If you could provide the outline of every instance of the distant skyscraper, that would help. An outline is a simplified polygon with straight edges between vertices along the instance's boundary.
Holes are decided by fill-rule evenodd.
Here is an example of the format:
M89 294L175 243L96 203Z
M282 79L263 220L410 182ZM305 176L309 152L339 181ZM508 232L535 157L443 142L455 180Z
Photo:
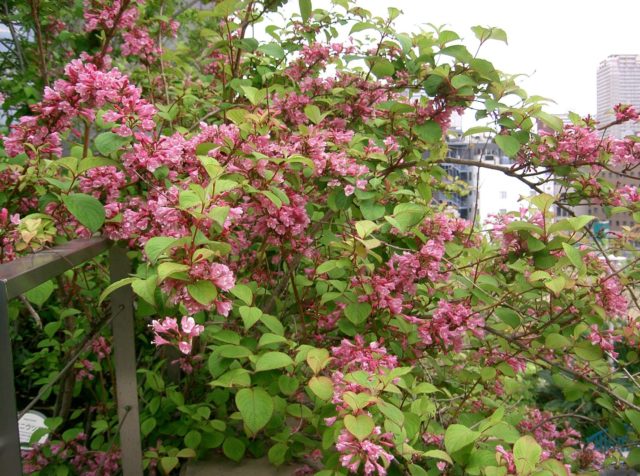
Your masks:
M614 121L614 116L612 110L615 105L620 103L633 105L636 109L640 111L640 55L611 55L599 64L597 75L597 119L602 125ZM635 134L638 130L638 124L631 122L617 125L608 130L608 134L617 138L622 138L627 135Z

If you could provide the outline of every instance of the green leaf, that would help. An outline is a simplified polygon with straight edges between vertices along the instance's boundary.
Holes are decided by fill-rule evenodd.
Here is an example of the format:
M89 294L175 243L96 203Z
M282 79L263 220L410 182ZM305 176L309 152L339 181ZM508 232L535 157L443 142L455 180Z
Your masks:
M532 436L527 435L522 437L514 444L513 451L514 460L517 472L520 475L529 475L536 467L541 458L542 450L540 446Z
M207 215L222 227L223 227L226 220L228 216L230 210L230 206L223 206L219 207L216 207L210 210Z
M480 432L473 431L463 425L457 424L452 424L446 430L444 439L446 451L450 454L454 453L472 444L481 436Z
M81 174L88 170L99 167L110 166L118 167L122 165L111 159L103 157L89 157L80 161L78 166L77 173Z
M434 458L442 460L447 462L451 464L453 464L453 462L451 458L445 451L439 450L435 449L437 450L430 450L423 453L423 456L426 457Z
M278 335L284 335L284 328L279 320L275 316L264 314L260 317L260 321L272 332Z
M442 140L443 134L442 128L436 121L429 120L424 123L415 127L415 131L421 139L428 143L435 143Z
M495 309L496 316L506 324L515 329L520 325L520 318L518 314L514 310L504 307L500 307Z
M252 356L253 354L249 348L239 345L228 344L217 347L215 351L221 357L237 359L242 358L246 358Z
M285 58L285 52L283 48L279 44L272 42L273 43L264 44L257 48L257 50L262 52L271 57L279 60Z
M143 298L147 302L152 305L155 305L155 293L156 287L155 277L152 277L148 279L135 279L131 282L131 286L134 293Z
M268 459L270 463L276 466L282 465L286 460L286 454L289 448L283 443L277 443L269 449L268 454Z
M141 425L141 431L144 436L148 436L153 430L156 426L157 423L155 418L151 417L143 421Z
M556 297L560 295L560 292L565 288L566 284L566 279L562 276L558 276L548 281L545 281L545 287L552 291Z
M598 346L594 345L589 342L582 341L573 348L573 352L579 357L587 361L596 361L602 358L602 349Z
M516 155L520 149L520 143L515 137L508 135L499 135L494 138L496 143L504 152L507 156L512 157Z
M199 303L203 305L207 306L213 302L216 298L218 294L217 288L215 286L211 281L205 280L200 280L195 283L191 284L187 286L188 293Z
M380 57L376 57L371 60L372 64L371 69L372 73L378 78L383 78L392 76L395 72L395 68L393 64L388 59Z
M376 27L373 23L367 22L356 22L352 27L349 34L351 35L351 34L355 33L369 29L375 29Z
M248 330L263 316L263 312L259 308L255 307L242 306L239 308L239 312L243 321L246 330Z
M477 39L483 42L491 39L507 43L507 35L505 31L499 28L491 27L492 28L487 28L480 26L474 26L470 28L474 33Z
M351 303L346 307L344 311L345 315L353 324L358 325L366 321L371 312L372 308L369 303Z
M470 128L463 133L463 137L464 137L475 134L479 134L488 132L491 133L495 133L495 131L493 128L486 126L475 126Z
M625 411L625 415L633 426L636 432L640 434L640 414L637 410L629 409Z
M80 223L93 232L98 231L105 221L105 211L101 202L94 197L86 194L78 193L67 195L63 195L62 200L64 204L69 211Z
M320 110L318 106L312 104L308 104L310 105L305 106L304 111L306 116L315 124L319 124L322 120L323 118Z
M191 269L189 265L172 262L164 262L159 264L157 269L158 273L158 283L160 283L168 277L172 276L179 273L182 273Z
M546 125L552 129L558 132L562 132L564 125L562 119L554 115L547 113L543 111L539 111L535 113L534 112L533 116L539 119Z
M339 267L340 262L337 260L328 260L323 263L317 267L316 272L316 274L322 274L327 273L338 267Z
M257 372L271 370L286 367L290 365L293 365L293 361L290 356L282 352L277 352L267 352L259 356L257 360L255 365L255 369Z
M289 396L294 394L297 390L299 386L299 382L296 378L285 375L280 375L278 379L278 387L281 392L285 395Z
M312 5L311 0L299 0L299 6L300 12L303 22L307 22L312 12Z
M356 231L359 237L364 239L374 231L380 227L373 222L369 220L363 220L361 221L357 221L355 224Z
M631 449L626 459L626 461L627 465L633 468L637 468L640 467L640 448L635 447Z
M211 386L230 387L247 387L251 385L251 378L247 369L242 368L238 368L229 371L222 375L217 379L211 382ZM219 357L215 354L211 354L210 359L218 359Z
M150 261L151 263L155 263L165 250L178 240L171 237L156 236L149 239L144 246L145 253Z
M232 294L241 300L248 305L251 305L253 300L253 294L251 288L245 285L241 284L236 284L236 286L230 290L231 294Z
M160 466L162 470L165 474L169 474L175 468L176 468L179 463L179 459L176 457L172 457L166 456L168 457L162 457L160 460Z
M264 333L260 338L258 345L259 348L269 345L285 343L288 341L284 336L278 335L271 333Z
M376 202L372 200L367 200L363 201L360 201L360 210L364 218L368 220L376 220L383 217L385 214L386 210L385 206Z
M589 223L597 217L589 215L582 215L580 216L567 218L567 220L571 226L574 231L578 231L584 227Z
M556 199L551 195L544 193L532 197L528 200L539 210L543 212L550 210L553 205Z
M202 440L202 436L201 433L195 430L192 430L187 433L184 438L185 445L189 448L194 449L194 450L198 448Z
M318 374L329 362L331 358L328 350L323 348L313 348L308 351L306 357L306 361L309 366L314 374Z
M573 266L579 270L584 267L581 255L579 251L573 246L567 243L562 243L562 246L568 259L569 259Z
M272 192L270 191L260 191L259 193L263 195L269 199L278 209L282 206L282 202L280 198Z
M195 458L196 456L196 452L191 448L184 448L179 451L176 455L179 458Z
M24 293L24 295L29 302L39 307L43 305L46 302L53 292L55 287L53 281L48 281Z
M242 416L245 425L248 431L250 436L253 436L267 424L273 415L274 405L272 397L260 386L255 388L245 388L238 391L235 398L236 405Z
M554 349L560 349L565 348L571 345L571 342L567 338L562 335L558 333L552 333L547 335L545 339L545 346Z
M345 426L349 432L359 440L362 441L366 439L370 435L374 428L375 424L372 418L366 414L362 414L355 416L349 414L344 419Z
M233 180L223 179L217 179L215 182L214 191L214 195L218 195L223 193L234 189L239 187L240 185L239 183Z
M259 105L266 97L266 91L261 89L260 90L254 87L242 85L241 88L243 91L246 98L250 101L252 105Z
M245 454L246 447L243 441L235 437L227 437L223 444L223 452L225 456L232 460L236 462L240 462Z
M454 88L459 89L468 86L476 86L477 83L471 78L469 76L462 74L454 76L451 80L451 84Z
M201 198L195 191L191 190L182 190L179 195L179 206L183 209L187 210L196 207L201 208L203 203Z
M308 385L315 395L321 399L326 401L330 399L333 395L333 385L331 379L325 376L313 376L310 380Z
M117 134L110 132L105 132L98 135L95 139L94 143L97 149L101 154L106 155L116 151L124 145L129 143L131 141L131 137L123 137Z

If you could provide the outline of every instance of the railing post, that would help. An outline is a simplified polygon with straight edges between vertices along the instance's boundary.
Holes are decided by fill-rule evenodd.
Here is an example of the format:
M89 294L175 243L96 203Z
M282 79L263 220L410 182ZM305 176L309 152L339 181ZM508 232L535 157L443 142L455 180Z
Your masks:
M129 285L115 290L111 296L111 311L114 315L112 325L117 406L118 411L122 469L124 476L142 476L142 455L140 429L136 372L136 354L135 349L134 326L133 294ZM112 282L128 277L130 266L125 250L114 246L110 250L110 272Z
M14 378L9 318L9 302L6 281L0 279L0 466L2 474L22 476L22 469L16 405L15 397Z

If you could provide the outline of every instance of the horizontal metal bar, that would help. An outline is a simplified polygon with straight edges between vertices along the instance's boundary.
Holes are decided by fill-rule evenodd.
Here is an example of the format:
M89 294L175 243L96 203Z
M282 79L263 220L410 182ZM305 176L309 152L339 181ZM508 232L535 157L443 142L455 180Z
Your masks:
M110 243L105 237L94 237L87 239L77 239L56 247L21 257L8 263L0 264L0 280L6 284L7 299L11 299L59 275L65 271L81 264L86 261L91 259L109 249Z

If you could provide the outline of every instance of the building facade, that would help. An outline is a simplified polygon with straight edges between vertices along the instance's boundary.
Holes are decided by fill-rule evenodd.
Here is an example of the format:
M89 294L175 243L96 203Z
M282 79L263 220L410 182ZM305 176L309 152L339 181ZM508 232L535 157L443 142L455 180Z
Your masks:
M614 120L613 107L620 103L633 105L636 109L640 109L640 55L611 55L600 63L597 73L597 119L600 124L610 123ZM638 133L639 125L630 120L628 123L613 126L607 131L609 135L618 138L622 138L628 135L632 135Z
M610 123L614 120L613 107L618 104L630 104L640 111L640 55L611 55L600 63L597 73L597 120L602 125ZM576 212L589 214L595 216L600 223L608 223L611 232L620 232L624 226L632 226L634 222L630 214L617 214L609 218L601 206L594 205L580 206ZM609 127L606 132L608 136L620 139L630 135L637 135L640 131L640 125L634 121ZM627 184L637 185L637 180L630 177L621 176L611 172L606 172L604 177L620 186ZM627 172L627 175L637 175L637 171Z

